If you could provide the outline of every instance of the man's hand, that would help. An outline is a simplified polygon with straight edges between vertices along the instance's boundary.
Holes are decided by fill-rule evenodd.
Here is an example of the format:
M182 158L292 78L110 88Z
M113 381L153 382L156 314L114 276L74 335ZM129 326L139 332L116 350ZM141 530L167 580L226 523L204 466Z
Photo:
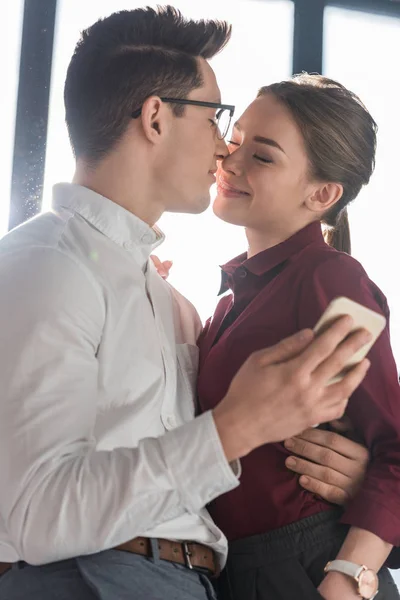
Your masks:
M349 317L342 317L315 340L312 330L305 330L268 349L256 352L249 357L233 379L226 395L213 412L215 422L227 459L231 461L247 454L255 448L267 443L281 441L298 434L316 423L328 422L341 417L347 405L348 399L364 378L370 363L366 358L346 374L342 380L332 385L327 386L328 381L343 369L350 357L370 339L370 334L362 329L349 336L354 321Z
M365 476L369 460L368 450L363 446L334 432L316 429L309 429L296 437L285 441L285 447L298 456L291 456L286 459L286 466L291 470L301 475L299 482L303 488L320 496L326 500L335 504L344 505L356 494ZM343 430L342 424L338 423L337 428Z

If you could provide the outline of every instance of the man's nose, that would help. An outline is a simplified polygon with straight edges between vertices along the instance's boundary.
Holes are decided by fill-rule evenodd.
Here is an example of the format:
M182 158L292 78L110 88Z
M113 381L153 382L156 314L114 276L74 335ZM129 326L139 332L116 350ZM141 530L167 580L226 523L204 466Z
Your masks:
M224 139L219 139L217 140L216 149L216 157L217 161L222 161L225 157L229 155L229 151L226 143Z

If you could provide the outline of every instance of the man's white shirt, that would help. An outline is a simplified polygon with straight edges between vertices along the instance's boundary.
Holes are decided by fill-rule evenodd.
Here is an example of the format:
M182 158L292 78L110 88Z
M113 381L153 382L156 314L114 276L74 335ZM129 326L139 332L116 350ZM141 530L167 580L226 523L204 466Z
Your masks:
M74 184L58 184L54 189L53 211L37 216L0 240L0 561L41 564L108 549L139 535L172 539L197 541L213 547L224 564L228 543L204 508L213 498L238 486L238 479L225 458L211 413L194 419L198 350L195 342L202 326L194 307L159 276L148 257L164 236L118 205L88 189Z

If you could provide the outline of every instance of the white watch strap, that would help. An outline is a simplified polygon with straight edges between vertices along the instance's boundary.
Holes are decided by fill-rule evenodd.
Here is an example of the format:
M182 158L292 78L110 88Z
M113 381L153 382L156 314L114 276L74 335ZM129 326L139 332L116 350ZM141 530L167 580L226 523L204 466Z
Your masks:
M326 568L326 572L333 571L340 572L353 578L357 580L361 572L366 568L362 565L360 565L344 560L333 560L328 564Z

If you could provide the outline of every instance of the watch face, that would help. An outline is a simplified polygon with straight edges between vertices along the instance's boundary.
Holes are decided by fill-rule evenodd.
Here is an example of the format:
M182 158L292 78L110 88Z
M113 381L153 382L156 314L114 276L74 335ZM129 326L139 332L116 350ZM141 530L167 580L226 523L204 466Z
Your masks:
M369 569L368 569L361 573L359 580L359 592L362 598L366 600L373 599L378 591L378 578L375 572Z

